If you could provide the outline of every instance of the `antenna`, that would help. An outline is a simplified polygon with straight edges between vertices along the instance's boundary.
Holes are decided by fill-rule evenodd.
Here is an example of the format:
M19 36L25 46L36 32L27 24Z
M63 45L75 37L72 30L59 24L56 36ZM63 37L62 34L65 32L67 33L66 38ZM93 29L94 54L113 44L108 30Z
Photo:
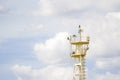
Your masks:
M78 31L80 38L80 42L82 39L81 40L82 36L83 35L81 35L83 31L81 28L80 24L79 26L79 30Z

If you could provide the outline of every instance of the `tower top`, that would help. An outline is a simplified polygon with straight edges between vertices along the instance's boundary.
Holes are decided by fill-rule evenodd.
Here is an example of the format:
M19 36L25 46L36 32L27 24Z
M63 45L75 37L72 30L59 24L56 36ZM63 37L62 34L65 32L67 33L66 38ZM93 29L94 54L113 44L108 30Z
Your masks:
M71 57L74 57L74 58L79 58L80 56L85 56L86 55L86 52L88 50L89 38L88 36L87 37L85 37L80 34L84 31L81 29L81 26L79 25L79 30L78 30L79 35L77 36L76 35L72 35L70 37L68 37L68 39L70 41L70 44L71 44L71 51L72 51L71 53L75 53L75 54L71 54ZM74 46L76 46L75 48ZM80 47L80 46L82 46ZM72 48L74 48L72 49ZM74 49L74 50L73 50Z

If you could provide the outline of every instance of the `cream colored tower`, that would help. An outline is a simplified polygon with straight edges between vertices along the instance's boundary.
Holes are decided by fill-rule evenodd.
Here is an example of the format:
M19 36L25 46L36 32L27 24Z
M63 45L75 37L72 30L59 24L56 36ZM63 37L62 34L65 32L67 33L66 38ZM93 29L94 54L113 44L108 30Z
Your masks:
M71 49L70 54L73 59L74 57L74 67L73 76L73 80L85 80L86 79L85 68L85 59L86 53L89 48L88 47L89 41L89 37L85 37L85 38L81 35L82 31L81 27L79 25L79 32L78 30L79 36L73 35L69 37L68 38L69 42L70 40L70 51Z

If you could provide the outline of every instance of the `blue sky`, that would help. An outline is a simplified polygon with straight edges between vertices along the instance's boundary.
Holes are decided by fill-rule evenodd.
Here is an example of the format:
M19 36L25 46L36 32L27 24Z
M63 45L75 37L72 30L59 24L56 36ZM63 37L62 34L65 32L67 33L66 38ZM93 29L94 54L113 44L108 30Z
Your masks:
M120 39L120 27L119 29L120 23L120 0L99 0L101 1L95 0L39 0L0 0L0 79L3 80L49 80L65 80L72 79L73 61L69 55L69 42L65 38L71 34L77 34L78 25L80 24L84 30L83 35L89 35L91 39L90 42L90 48L87 54L86 61L87 69L86 67L87 73L87 80L120 80L120 47L119 43Z

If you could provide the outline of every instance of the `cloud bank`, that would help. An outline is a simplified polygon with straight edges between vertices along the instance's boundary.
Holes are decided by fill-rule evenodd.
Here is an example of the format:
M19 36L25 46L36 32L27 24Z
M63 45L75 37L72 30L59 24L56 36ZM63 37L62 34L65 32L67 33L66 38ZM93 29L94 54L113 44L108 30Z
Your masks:
M71 71L72 73L72 68L70 67L62 67L51 65L53 66L48 66L44 68L40 69L33 69L29 66L26 66L14 65L12 69L13 69L16 74L17 78L17 80L40 80L38 79L45 80L51 80L49 79L54 80L62 80L60 79L64 80L68 80L71 79L72 74Z
M118 9L120 2L119 0L109 0L111 1L106 0L102 0L98 1L94 0L73 0L75 1L69 0L65 0L67 1L61 0L50 0L52 1L46 0L40 0L38 5L38 7L39 5L38 10L34 11L33 14L33 15L38 16L45 16L58 15L71 12L72 11L76 11L89 10L91 8L92 10L92 8L96 10L99 10L105 12L103 11L107 12L105 11L111 11L118 10Z
M64 64L67 60L68 58L69 60L69 56L67 56L69 51L68 52L69 48L69 45L66 43L68 43L67 39L68 35L69 34L65 32L61 32L57 34L54 36L54 37L47 40L43 43L36 43L34 49L35 52L37 57L39 60L45 62L43 63L52 64L64 62Z

